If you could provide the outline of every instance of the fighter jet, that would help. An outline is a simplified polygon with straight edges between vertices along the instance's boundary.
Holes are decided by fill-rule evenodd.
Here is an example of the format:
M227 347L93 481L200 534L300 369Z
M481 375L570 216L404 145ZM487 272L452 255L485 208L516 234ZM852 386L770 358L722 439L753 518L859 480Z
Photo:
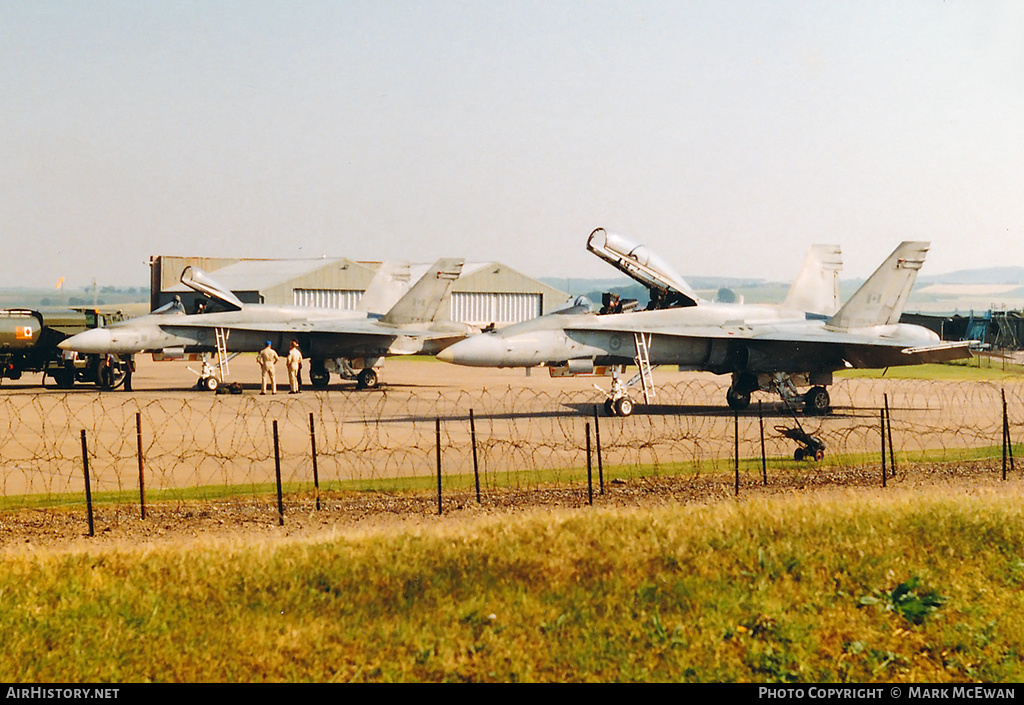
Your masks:
M387 355L434 354L448 344L478 331L469 325L451 322L441 310L455 280L460 276L464 259L440 259L385 312L255 304L246 304L200 269L188 266L181 275L182 284L209 297L214 304L206 313L186 314L180 302L172 302L147 315L77 334L58 344L61 349L93 354L129 355L142 352L185 352L216 353L217 367L205 363L198 386L214 391L223 380L228 355L261 350L269 342L283 356L292 340L297 340L305 358L311 360L310 381L315 388L327 386L332 370L347 378L357 378L359 388L375 387L379 380L376 368ZM361 299L361 307L368 310L394 296L396 279L409 269L384 264Z
M528 367L546 365L584 374L598 366L611 366L615 371L636 364L646 400L651 390L651 369L660 364L678 365L680 369L707 371L733 377L725 399L731 409L747 409L754 391L775 391L788 403L803 405L808 414L828 414L832 405L826 387L833 382L833 372L849 367L876 368L969 358L968 343L943 343L935 333L920 326L899 323L899 318L930 244L925 242L903 242L845 304L835 312L805 310L804 294L819 286L832 266L805 269L783 306L707 302L678 286L679 305L663 309L596 315L581 305L458 342L438 354L439 359L455 364L490 367ZM612 415L630 415L634 405L616 374L604 408ZM823 303L820 295L811 297L816 307ZM811 387L801 394L799 387Z

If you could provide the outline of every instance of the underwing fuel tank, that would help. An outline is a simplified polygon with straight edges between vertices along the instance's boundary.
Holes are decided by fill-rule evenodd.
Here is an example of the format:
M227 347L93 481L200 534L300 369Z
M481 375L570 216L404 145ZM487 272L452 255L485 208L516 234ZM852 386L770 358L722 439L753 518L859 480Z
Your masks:
M560 328L529 331L510 337L487 333L473 336L460 341L437 354L439 360L466 366L493 367L532 367L555 360L592 358L608 353L603 349L585 344L571 338Z

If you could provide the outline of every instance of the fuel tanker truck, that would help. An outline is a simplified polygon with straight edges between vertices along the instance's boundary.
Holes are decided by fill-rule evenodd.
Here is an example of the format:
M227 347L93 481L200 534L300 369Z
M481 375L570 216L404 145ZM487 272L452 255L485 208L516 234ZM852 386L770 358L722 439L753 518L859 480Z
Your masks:
M124 318L120 313L109 313L90 308L43 308L36 310L24 308L0 309L0 383L5 378L18 381L25 372L42 372L44 386L50 378L59 388L72 388L76 382L94 384L105 389L112 389L126 384L129 389L133 360L110 355L85 355L63 352L56 345L69 336Z

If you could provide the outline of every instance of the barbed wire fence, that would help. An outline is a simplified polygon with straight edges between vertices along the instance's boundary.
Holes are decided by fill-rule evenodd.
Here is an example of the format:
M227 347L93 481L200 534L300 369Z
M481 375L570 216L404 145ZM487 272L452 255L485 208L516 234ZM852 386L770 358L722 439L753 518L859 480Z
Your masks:
M736 487L760 483L768 477L877 476L884 435L892 458L905 468L918 457L934 464L1001 459L1004 437L1020 438L1024 417L1024 382L999 383L861 379L840 379L831 389L833 414L819 417L805 415L766 395L739 415L726 408L721 380L706 377L659 388L655 402L624 418L604 416L592 391L556 393L513 387L454 392L450 389L402 388L355 392L306 392L297 396L218 395L196 392L173 396L153 393L51 392L0 397L0 496L13 508L29 497L35 506L80 505L84 500L82 435L87 439L91 495L128 503L139 490L141 466L147 494L164 498L233 496L236 502L268 495L279 468L281 481L292 492L310 492L313 486L314 447L318 485L331 491L438 493L438 511L448 501L471 501L477 482L484 496L499 491L529 492L549 488L584 489L588 468L606 482L653 483L669 477L696 485L713 477L724 492L734 472ZM820 462L792 460L799 444L785 431L796 428L824 444L825 456ZM883 433L884 409L888 408L888 426Z

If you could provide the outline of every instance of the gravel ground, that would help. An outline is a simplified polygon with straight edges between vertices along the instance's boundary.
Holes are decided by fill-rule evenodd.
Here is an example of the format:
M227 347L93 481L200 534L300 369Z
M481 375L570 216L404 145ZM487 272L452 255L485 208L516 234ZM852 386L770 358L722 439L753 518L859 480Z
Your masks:
M285 496L283 522L274 497L257 497L227 501L167 502L148 506L144 519L138 506L120 505L94 508L92 536L85 507L7 511L0 514L0 549L6 554L115 548L210 539L242 541L303 537L324 537L356 530L398 531L414 526L464 520L485 514L585 508L592 502L595 507L652 507L665 503L709 503L748 500L764 496L831 492L837 489L881 489L879 466L834 469L809 467L805 474L770 477L766 486L759 477L742 474L738 496L733 474L670 478L662 477L606 482L604 494L595 486L592 501L586 487L518 490L486 489L479 504L473 492L445 496L439 515L437 497L421 494L331 494L322 496L319 510L313 496ZM886 487L895 491L922 488L947 488L966 493L1021 481L1015 472L1004 482L999 461L969 463L922 464L899 467L896 477L887 478Z

